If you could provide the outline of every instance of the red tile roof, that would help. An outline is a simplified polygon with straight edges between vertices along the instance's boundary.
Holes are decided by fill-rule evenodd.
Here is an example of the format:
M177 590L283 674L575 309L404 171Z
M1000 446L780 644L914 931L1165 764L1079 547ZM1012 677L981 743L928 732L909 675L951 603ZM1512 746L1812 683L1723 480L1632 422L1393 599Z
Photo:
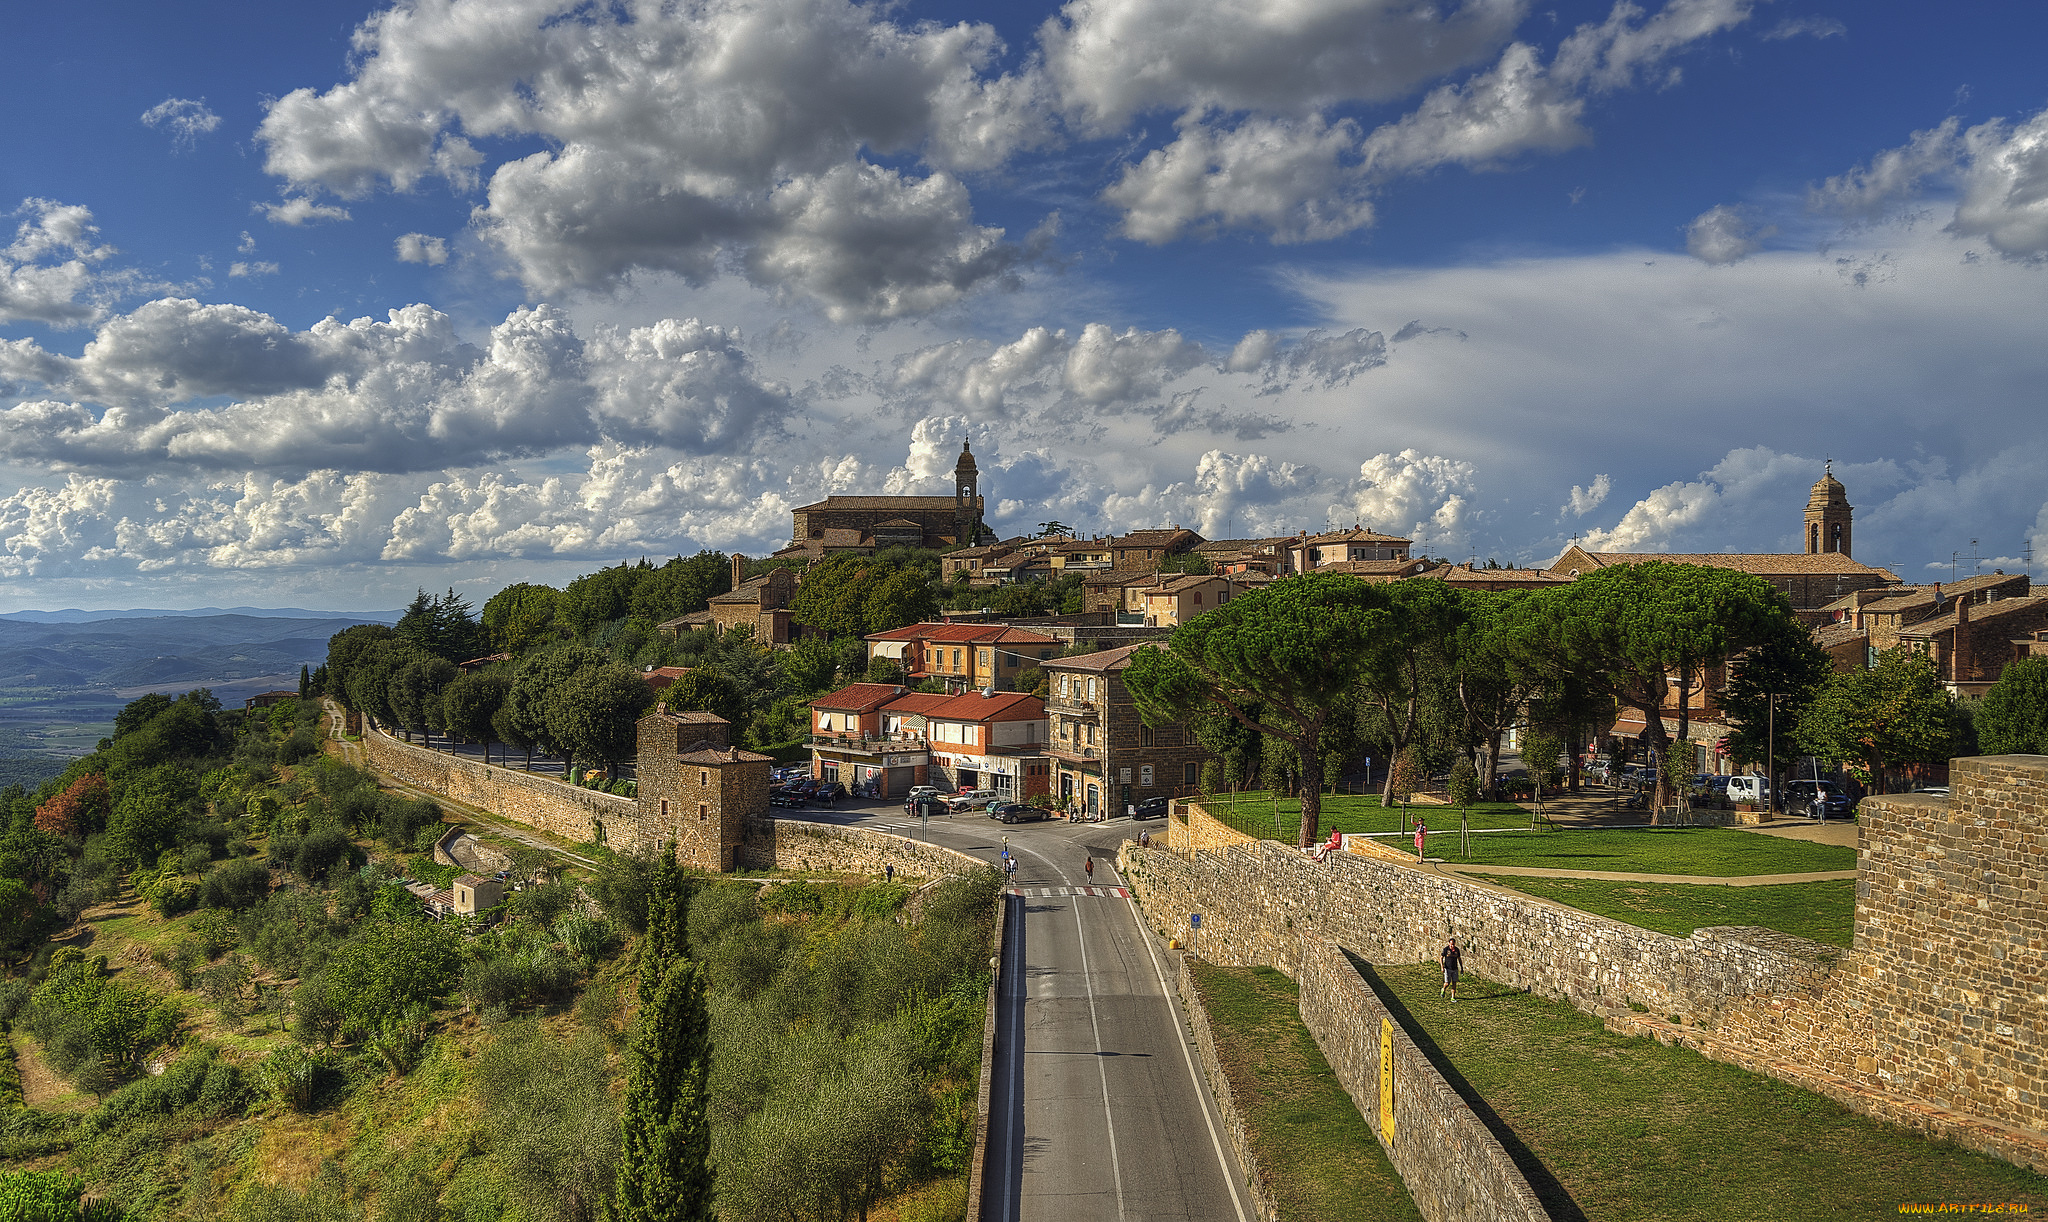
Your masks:
M1120 670L1128 664L1130 656L1146 644L1141 643L1089 654L1049 660L1042 664L1044 669L1062 669L1092 671Z
M904 689L898 685L862 682L851 684L836 691L816 698L809 702L811 707L832 711L869 712L904 694Z
M1034 695L1016 692L997 692L985 697L978 691L947 697L941 707L920 710L927 716L947 720L976 722L1010 720L1034 720L1045 716L1043 701Z

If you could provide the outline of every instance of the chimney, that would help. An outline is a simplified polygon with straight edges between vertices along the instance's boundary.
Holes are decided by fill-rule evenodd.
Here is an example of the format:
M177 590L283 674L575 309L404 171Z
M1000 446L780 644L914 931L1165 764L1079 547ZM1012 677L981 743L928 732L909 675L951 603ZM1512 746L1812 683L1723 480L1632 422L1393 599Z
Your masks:
M1971 653L1968 641L1968 630L1970 625L1969 600L1966 596L1956 599L1956 612L1951 653L1951 667L1952 683L1961 684L1971 676Z
M743 582L747 559L744 555L735 552L731 557L731 585L733 589L737 590Z

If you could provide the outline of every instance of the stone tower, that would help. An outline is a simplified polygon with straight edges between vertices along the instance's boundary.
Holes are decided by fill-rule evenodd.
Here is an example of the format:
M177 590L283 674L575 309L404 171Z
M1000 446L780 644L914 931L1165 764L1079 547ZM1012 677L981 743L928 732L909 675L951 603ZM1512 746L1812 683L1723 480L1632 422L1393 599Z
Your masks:
M955 539L960 546L971 547L979 544L981 529L981 501L978 491L978 469L967 440L963 439L962 451L955 469L956 496L955 513Z
M1851 556L1852 506L1848 503L1844 486L1831 475L1831 460L1827 472L1813 485L1805 514L1805 554L1841 553L1845 557Z

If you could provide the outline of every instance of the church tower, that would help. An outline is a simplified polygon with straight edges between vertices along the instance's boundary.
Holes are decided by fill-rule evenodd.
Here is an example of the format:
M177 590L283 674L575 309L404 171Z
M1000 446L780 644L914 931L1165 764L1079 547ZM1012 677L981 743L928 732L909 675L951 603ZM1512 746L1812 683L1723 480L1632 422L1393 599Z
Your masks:
M1819 554L1838 552L1847 557L1851 555L1852 506L1847 501L1845 487L1831 475L1831 459L1822 478L1813 485L1805 514L1805 554Z
M958 545L966 547L979 546L982 526L981 517L982 502L978 490L978 469L967 440L963 439L962 451L955 468L956 500L954 515L955 537Z

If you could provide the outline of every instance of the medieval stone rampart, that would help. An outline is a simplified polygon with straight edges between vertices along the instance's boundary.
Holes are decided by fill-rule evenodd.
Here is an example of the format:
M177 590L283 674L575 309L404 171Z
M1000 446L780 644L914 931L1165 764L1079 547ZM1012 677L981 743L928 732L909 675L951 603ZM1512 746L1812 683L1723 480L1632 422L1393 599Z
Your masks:
M404 783L437 793L487 812L577 843L601 839L615 847L630 848L640 841L639 805L633 800L586 789L557 780L407 744L377 729L366 730L361 743L371 767Z

